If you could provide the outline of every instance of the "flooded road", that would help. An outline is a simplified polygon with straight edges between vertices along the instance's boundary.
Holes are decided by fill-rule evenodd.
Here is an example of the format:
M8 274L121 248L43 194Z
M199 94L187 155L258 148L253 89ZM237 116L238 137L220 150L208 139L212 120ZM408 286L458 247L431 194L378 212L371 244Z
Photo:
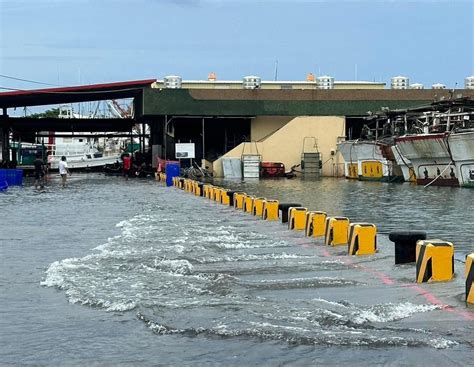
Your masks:
M251 365L368 364L395 364L467 365L472 359L474 323L474 310L465 305L461 262L456 263L457 278L453 282L418 286L413 283L414 265L393 266L393 245L381 235L378 255L358 258L345 256L345 247L326 248L320 240L309 239L277 222L266 222L230 208L151 181L110 178L98 175L74 175L68 188L61 190L55 178L45 193L38 193L29 187L12 189L0 196L1 206L8 215L0 222L2 267L0 273L1 308L0 331L1 342L0 359L4 364L195 365ZM314 210L324 210L333 215L347 215L351 220L374 222L382 232L394 229L419 229L455 243L458 255L473 251L471 204L474 191L447 188L425 190L407 185L392 185L325 179L316 183L296 180L218 183L261 196L300 203Z

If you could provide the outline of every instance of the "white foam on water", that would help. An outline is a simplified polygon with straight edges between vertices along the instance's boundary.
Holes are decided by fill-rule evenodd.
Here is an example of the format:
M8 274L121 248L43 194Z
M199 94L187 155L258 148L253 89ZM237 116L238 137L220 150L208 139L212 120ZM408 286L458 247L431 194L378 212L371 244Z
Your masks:
M294 259L303 259L314 258L315 256L306 255L290 254L284 252L276 254L275 253L258 255L254 254L249 254L234 256L228 256L228 255L220 257L206 257L199 259L195 259L201 263L207 263L230 262L250 261L269 260Z
M405 303L395 304L390 303L382 305L370 306L366 308L360 307L358 311L354 316L353 321L357 323L374 322L390 322L407 318L414 314L428 312L441 309L441 306L424 304L419 305L406 302Z
M432 339L427 342L433 347L437 349L444 349L452 347L456 345L458 345L459 344L455 341L442 338L438 338L436 339Z
M154 266L160 270L169 272L174 274L187 275L193 273L193 267L191 263L187 260L182 260L178 259L174 260L166 259L154 259Z

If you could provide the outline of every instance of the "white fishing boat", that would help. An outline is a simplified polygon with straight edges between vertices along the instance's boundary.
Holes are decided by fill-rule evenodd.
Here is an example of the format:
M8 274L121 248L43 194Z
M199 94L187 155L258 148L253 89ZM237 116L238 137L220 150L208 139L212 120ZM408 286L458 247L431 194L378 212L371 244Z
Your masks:
M56 137L54 145L50 145L48 148L51 153L48 157L48 162L51 170L57 170L59 162L62 156L65 156L69 169L75 169L92 170L103 167L107 164L113 164L120 161L120 154L114 153L106 155L98 149L93 137L87 138L82 137L80 138L73 137L67 138L62 138Z
M116 139L108 139L100 138L91 133L87 135L81 135L81 137L76 137L72 134L66 137L56 137L54 133L49 136L48 153L48 162L51 170L57 170L62 156L65 156L69 169L78 170L94 170L103 168L106 165L113 164L120 161L120 153L121 143ZM74 112L72 106L62 104L59 108L59 113L58 117L64 119L86 119L96 116L90 113L85 115Z
M377 141L353 140L349 140L337 144L337 148L344 158L344 169L346 178L364 180L390 182L395 180L399 180L399 174L397 171L398 166L394 159L390 146Z

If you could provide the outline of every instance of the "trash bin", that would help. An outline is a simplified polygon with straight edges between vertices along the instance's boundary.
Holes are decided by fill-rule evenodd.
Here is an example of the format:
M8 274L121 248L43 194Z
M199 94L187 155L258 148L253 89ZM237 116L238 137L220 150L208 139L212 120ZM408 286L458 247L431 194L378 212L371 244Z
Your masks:
M166 179L166 184L169 188L169 186L173 186L173 179L174 177L178 177L180 174L180 167L179 163L167 163L165 167Z

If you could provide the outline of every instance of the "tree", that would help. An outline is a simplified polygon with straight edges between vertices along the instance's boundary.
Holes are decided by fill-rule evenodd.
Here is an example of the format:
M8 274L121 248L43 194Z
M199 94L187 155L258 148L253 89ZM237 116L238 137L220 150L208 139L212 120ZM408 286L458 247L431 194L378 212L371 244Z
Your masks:
M59 114L59 108L53 108L51 109L50 109L40 113L31 114L29 117L32 118L58 118Z

